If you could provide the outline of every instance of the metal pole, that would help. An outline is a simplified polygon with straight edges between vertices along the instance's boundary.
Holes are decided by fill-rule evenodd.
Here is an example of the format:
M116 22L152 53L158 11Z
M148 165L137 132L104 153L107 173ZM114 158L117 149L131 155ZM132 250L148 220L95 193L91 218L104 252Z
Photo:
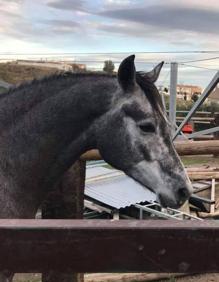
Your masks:
M191 139L204 135L214 133L219 133L219 126L215 127L209 129L203 130L189 134L187 137L189 138L187 139Z
M177 87L177 83L178 67L178 63L174 62L171 63L170 78L170 90L169 107L169 119L172 126L172 134L174 135L175 130L176 118L176 103Z

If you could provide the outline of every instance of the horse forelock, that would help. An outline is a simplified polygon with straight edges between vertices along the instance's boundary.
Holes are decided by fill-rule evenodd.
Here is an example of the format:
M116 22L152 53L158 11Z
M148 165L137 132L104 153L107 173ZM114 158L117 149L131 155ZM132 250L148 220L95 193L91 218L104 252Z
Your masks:
M145 73L141 72L137 72L136 75L136 79L137 83L141 88L144 92L153 109L158 113L158 115L164 118L167 123L168 121L166 115L165 109L163 103L161 96L155 85L150 80L150 79L145 76Z

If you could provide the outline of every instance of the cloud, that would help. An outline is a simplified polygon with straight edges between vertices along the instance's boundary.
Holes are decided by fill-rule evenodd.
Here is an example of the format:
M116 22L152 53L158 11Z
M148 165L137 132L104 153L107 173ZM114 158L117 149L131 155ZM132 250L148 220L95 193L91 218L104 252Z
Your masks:
M122 37L126 40L128 38L132 38L132 40L144 40L147 47L147 42L152 42L158 46L164 42L170 46L179 47L179 48L183 47L187 49L197 49L204 48L209 49L211 48L215 50L219 44L219 38L212 34L204 34L197 33L190 31L181 30L169 29L165 27L160 27L134 22L131 23L123 21L118 22L113 22L111 23L99 22L96 27L100 31L102 30L105 35L106 36L110 34Z
M46 11L44 17L39 14L36 21L36 18L34 14L32 18L27 14L27 10L28 6L25 6L25 2L22 0L0 0L1 5L0 8L0 13L1 23L0 27L1 37L5 41L11 39L29 42L29 43L40 44L40 40L44 44L48 44L48 40L53 41L58 38L63 38L67 33L71 33L73 36L77 34L81 31L81 26L78 22L71 20L66 19L52 18L48 17L49 13ZM37 8L46 8L45 3L41 2L42 6L37 6Z
M219 10L219 4L218 0L210 0L206 1L194 0L186 0L182 1L174 0L169 0L165 2L167 3L166 4L170 6L175 6L191 8L197 8L211 10ZM162 3L162 0L161 1Z
M57 9L71 11L71 10L76 11L84 11L85 7L84 8L85 1L81 0L76 0L72 1L66 0L51 0L47 2L47 5L50 7Z
M83 29L80 23L70 20L52 19L50 20L42 20L40 23L44 25L46 25L47 33L49 34L50 32L57 33L61 33L59 34L66 33L77 33L82 32L82 28Z
M14 23L18 23L21 19L22 20L21 12L22 8L22 1L9 1L1 0L0 13L1 22L0 29L1 34L7 34L10 30L14 28L16 29L16 25L14 25Z
M218 34L219 15L219 11L215 10L196 8L183 7L175 6L159 5L150 6L138 7L130 9L129 8L112 10L107 10L99 13L100 16L108 17L114 19L137 23L148 26L158 27L163 29L174 30L181 30L194 32Z
M103 7L105 10L114 9L118 9L126 7L134 6L140 2L142 1L140 0L106 0L101 2L103 2Z
M10 1L4 0L0 0L1 7L1 11L3 11L8 14L13 15L20 15L21 11L22 3L23 5L23 0L8 0Z

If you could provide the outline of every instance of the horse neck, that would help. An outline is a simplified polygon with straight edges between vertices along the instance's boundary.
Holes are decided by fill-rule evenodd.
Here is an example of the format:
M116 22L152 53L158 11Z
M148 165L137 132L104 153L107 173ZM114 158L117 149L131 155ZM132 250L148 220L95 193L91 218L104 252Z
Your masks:
M11 175L21 174L25 171L27 176L30 175L36 179L38 178L41 182L46 181L47 185L52 184L67 168L71 166L78 157L86 150L95 146L95 139L92 133L92 126L95 120L101 117L110 107L113 93L116 87L111 78L94 79L93 77L86 77L77 80L63 88L63 82L60 90L57 84L57 89L54 95L48 93L47 97L38 103L22 116L15 120L12 127L5 131L0 143L8 145L3 147L2 155L6 155L5 160L10 156L10 165L6 166ZM34 86L31 90L34 96ZM46 91L46 84L45 89L41 88L41 91Z

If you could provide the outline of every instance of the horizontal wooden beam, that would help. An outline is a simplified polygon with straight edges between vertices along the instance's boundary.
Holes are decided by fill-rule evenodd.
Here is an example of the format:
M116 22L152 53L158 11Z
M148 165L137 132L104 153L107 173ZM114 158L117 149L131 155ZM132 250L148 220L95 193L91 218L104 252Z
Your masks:
M0 270L6 269L15 272L42 272L53 270L67 272L163 272L183 272L187 273L198 272L219 272L219 225L210 221L201 222L197 221L143 220L124 220L120 221L100 220L0 220Z
M200 170L198 173L198 171L194 172L190 171L187 170L188 175L191 180L204 180L215 179L219 179L219 171L204 171Z
M81 155L80 159L85 161L92 160L101 160L103 159L99 151L100 150L94 149L92 150L90 150L85 153L82 155Z
M186 141L174 142L175 147L179 155L198 155L215 154L219 154L219 140L211 140L205 141L207 140L203 141ZM91 150L89 151L88 151L84 154L81 157L82 160L98 160L102 159L102 158L98 150Z
M219 140L209 140L207 141L192 141L174 142L175 147L179 155L199 155L218 154L219 152Z

